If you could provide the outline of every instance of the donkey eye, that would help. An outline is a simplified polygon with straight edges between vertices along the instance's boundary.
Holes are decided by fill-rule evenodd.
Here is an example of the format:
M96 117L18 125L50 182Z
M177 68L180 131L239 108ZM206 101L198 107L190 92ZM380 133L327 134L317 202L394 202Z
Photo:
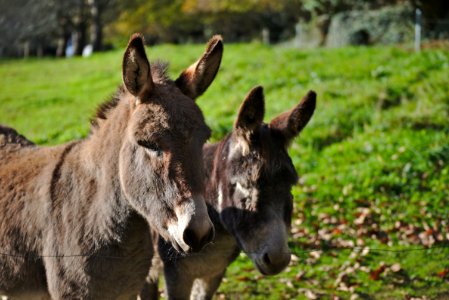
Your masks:
M145 141L138 141L138 144L143 147L147 150L151 151L152 152L158 156L161 156L163 152L163 151L158 145L153 142Z

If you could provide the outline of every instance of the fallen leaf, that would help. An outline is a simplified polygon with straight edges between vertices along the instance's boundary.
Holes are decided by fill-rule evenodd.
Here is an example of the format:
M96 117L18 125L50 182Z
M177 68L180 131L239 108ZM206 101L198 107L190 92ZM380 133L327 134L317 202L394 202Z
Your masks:
M382 263L377 269L371 272L370 273L370 279L373 280L378 280L380 279L380 275L384 272L386 268L385 264Z
M449 269L445 268L447 269L444 269L436 274L439 276L437 277L444 278L449 274Z
M295 277L296 280L299 281L303 278L306 272L305 271L301 271L297 273Z
M394 263L396 264L393 264L390 268L392 272L396 272L395 273L400 271L401 269L401 267L399 263Z
M317 295L310 290L306 290L305 292L305 296L309 299L314 300L318 298Z

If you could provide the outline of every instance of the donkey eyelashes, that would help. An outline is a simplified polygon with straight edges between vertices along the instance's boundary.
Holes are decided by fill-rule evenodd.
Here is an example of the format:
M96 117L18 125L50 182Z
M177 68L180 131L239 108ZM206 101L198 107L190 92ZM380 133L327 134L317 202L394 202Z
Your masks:
M139 143L137 144L143 147L147 150L151 151L158 156L160 156L164 153L163 152L162 148L155 143L153 142L141 140L140 140L136 142Z

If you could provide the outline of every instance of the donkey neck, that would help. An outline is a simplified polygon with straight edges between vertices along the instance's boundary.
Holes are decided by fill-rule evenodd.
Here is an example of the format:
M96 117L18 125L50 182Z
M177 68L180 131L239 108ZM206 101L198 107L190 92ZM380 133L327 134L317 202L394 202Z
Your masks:
M80 166L72 171L86 182L82 183L80 178L79 180L81 185L90 184L93 191L90 195L85 195L91 198L85 200L90 203L88 214L92 227L92 231L105 237L115 239L115 232L118 232L113 228L118 224L126 224L125 219L134 215L122 192L119 176L119 156L121 147L126 136L126 131L130 110L126 99L120 99L116 106L110 109L107 114L107 118L99 120L97 126L93 128L90 136L79 145L80 150L73 154L78 156L73 162L78 161Z
M86 165L97 169L101 169L114 167L118 167L118 159L121 147L126 136L126 130L130 114L130 108L127 99L120 99L116 104L105 113L106 116L102 118L98 117L93 123L91 134L84 145L83 150Z

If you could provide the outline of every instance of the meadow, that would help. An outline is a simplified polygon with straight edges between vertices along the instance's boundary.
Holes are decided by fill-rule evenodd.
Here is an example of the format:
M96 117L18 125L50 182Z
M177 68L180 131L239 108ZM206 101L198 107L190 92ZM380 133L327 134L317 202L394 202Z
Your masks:
M198 101L213 132L212 141L218 140L230 131L240 104L247 92L255 85L264 85L266 100L266 122L278 114L294 106L310 88L318 93L317 107L313 119L291 146L289 152L301 178L294 188L295 208L290 245L294 253L289 268L275 277L264 277L256 271L247 257L243 253L229 269L219 290L218 299L448 299L449 290L449 51L435 49L415 53L405 48L386 47L303 50L254 44L225 44L224 60L214 83ZM90 121L98 105L112 95L121 81L121 49L86 58L53 59L0 60L0 123L10 125L39 145L52 145L88 136ZM169 61L172 79L203 52L203 45L162 45L146 49L150 59L160 58Z

